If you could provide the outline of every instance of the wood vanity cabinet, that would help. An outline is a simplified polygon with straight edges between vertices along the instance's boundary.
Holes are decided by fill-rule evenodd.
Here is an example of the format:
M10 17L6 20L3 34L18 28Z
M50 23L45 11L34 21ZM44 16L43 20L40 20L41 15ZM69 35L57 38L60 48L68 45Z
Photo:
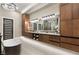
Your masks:
M49 38L49 43L53 45L60 46L60 37L58 36L51 35Z
M73 38L61 37L61 47L69 49L74 51L79 52L79 39L77 38Z
M46 35L43 34L39 35L39 41L49 44L57 46L60 46L60 37L58 36L50 35Z
M61 37L61 41L62 43L66 43L75 45L79 45L79 39L77 38L73 38Z
M41 34L39 36L39 41L43 42L48 43L49 39L49 35Z
M70 44L65 43L61 43L61 47L64 48L77 52L79 52L79 46Z
M25 36L32 39L32 33L27 32L23 35Z

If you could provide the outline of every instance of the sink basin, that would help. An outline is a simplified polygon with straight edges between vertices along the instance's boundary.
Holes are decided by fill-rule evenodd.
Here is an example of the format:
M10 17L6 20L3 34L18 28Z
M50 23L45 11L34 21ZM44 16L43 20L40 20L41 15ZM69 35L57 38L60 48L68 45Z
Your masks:
M3 41L4 48L5 47L11 47L16 46L21 44L21 42L20 38L16 38L12 39L8 39Z

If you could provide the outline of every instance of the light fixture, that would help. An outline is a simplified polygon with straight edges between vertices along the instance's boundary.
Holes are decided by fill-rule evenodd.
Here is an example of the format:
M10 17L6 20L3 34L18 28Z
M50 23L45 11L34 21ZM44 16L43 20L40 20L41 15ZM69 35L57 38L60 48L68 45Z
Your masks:
M17 8L15 4L13 3L2 3L1 6L3 8L7 10L13 11L18 9Z

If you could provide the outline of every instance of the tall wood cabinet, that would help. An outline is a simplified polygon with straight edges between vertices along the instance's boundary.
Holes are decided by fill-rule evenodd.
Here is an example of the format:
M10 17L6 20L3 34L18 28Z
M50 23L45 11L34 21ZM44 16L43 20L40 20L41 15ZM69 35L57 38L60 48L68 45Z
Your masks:
M79 3L73 3L73 10L72 8L73 12L73 17L71 18L75 19L79 19Z
M32 34L27 31L29 31L29 27L28 27L30 23L29 16L30 15L24 14L22 16L22 35L24 36L28 36L26 37L32 38Z
M61 45L60 43L61 47L69 49L75 51L79 52L79 4L75 3L77 4L72 3L74 4L64 4L60 6L60 14L61 22L60 23L61 27L60 25L61 34L62 38L61 36Z
M72 16L73 20L73 36L75 37L79 37L79 4L77 3L75 4L73 4L73 10L72 8L73 12L73 18Z
M29 15L23 14L22 17L22 34L26 34L24 33L29 30L28 29L26 22L27 24L29 21Z
M64 36L78 37L79 37L79 4L65 4L60 6L60 10L61 16L60 15L61 21L60 26L61 24L60 28L61 26L60 31L61 29L61 35Z
M61 21L60 26L61 28L60 27L61 33L61 35L64 36L72 36L72 29L71 31L72 27L72 4L63 4L65 5L61 5L60 8L60 15Z

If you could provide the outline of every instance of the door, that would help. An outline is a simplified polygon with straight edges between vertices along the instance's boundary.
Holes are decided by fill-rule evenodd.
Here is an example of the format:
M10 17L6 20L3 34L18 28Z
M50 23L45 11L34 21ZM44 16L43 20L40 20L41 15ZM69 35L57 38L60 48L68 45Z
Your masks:
M3 18L3 40L10 39L14 38L13 37L13 20L11 19Z

